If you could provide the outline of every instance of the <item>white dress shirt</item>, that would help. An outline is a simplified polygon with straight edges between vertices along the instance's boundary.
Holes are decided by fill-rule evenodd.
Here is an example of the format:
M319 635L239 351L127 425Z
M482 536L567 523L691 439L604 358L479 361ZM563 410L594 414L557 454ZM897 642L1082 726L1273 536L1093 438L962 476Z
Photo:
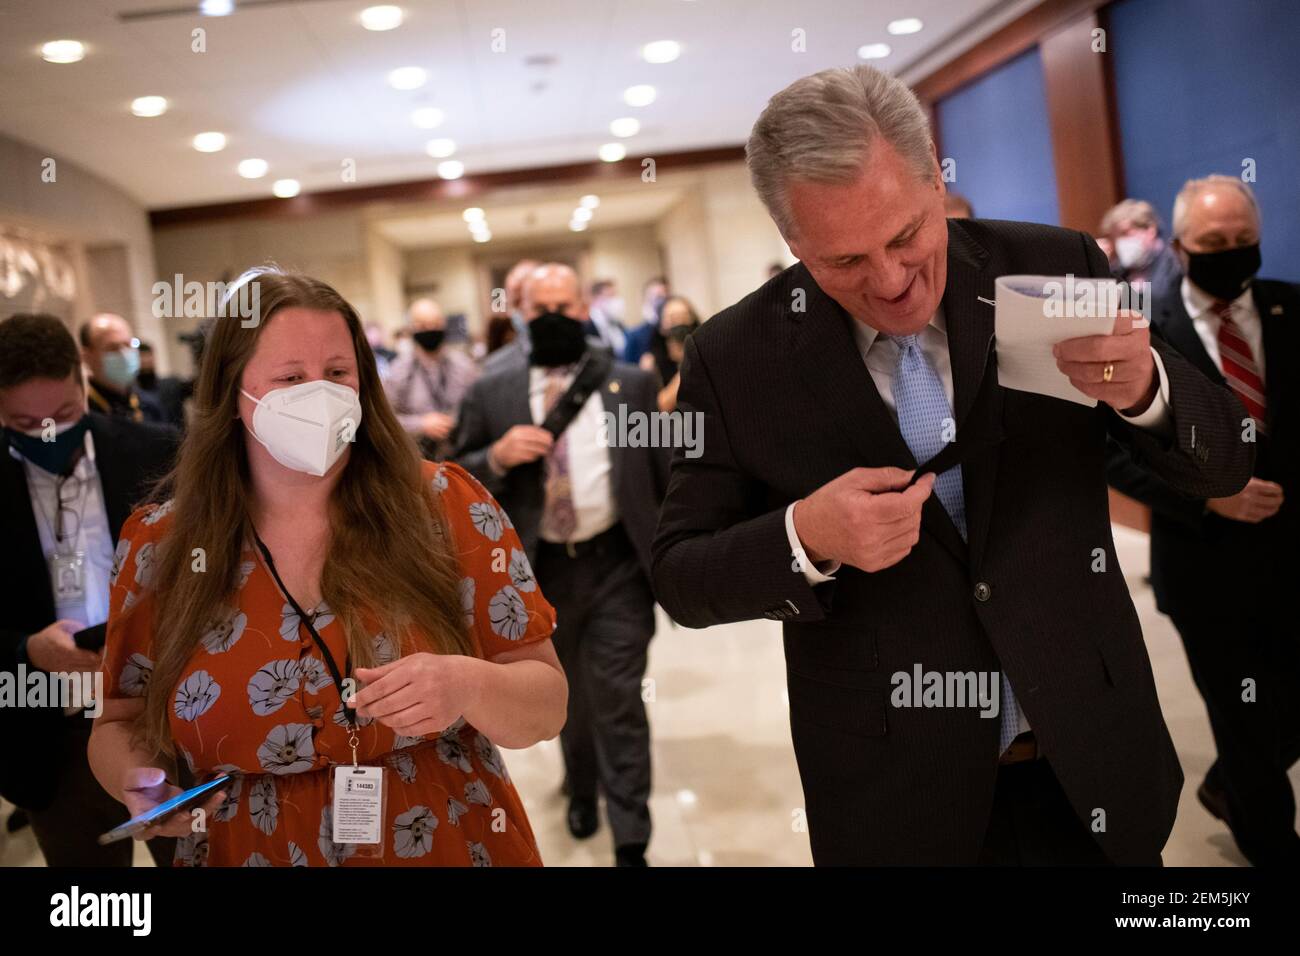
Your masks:
M65 486L65 499L71 501L71 509L80 513L79 527L74 540L65 548L84 553L85 604L74 608L61 607L55 610L59 617L79 621L85 628L107 621L111 571L114 559L114 548L100 480L96 467L93 437L88 430L84 437L84 452L72 472L80 487L79 497L72 501ZM56 552L55 526L58 512L57 477L26 460L10 445L10 454L23 461L29 495L43 554L47 562Z
M1216 300L1184 277L1180 287L1182 302L1207 353L1222 374L1223 369L1218 340L1222 319L1212 308ZM1249 346L1262 383L1265 377L1262 323L1250 288L1232 301L1232 320Z
M585 541L613 526L620 519L611 483L611 452L601 441L604 407L600 389L595 389L564 433L568 450L572 495L577 524L570 540L577 542ZM529 369L529 401L533 423L538 426L544 421L547 380L547 369L534 366ZM568 388L574 378L571 370L563 379L564 388ZM542 540L553 540L543 533Z

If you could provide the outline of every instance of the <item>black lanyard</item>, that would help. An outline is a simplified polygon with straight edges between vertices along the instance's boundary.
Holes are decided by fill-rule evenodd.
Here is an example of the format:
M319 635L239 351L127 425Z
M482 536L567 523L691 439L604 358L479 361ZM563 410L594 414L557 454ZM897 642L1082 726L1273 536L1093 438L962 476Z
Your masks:
M301 625L305 625L321 653L339 692L345 715L351 731L355 733L357 726L354 708L350 707L344 697L343 678L334 658L316 630L311 620L285 586L279 576L268 548L253 528L253 536L267 566L280 590L298 616Z

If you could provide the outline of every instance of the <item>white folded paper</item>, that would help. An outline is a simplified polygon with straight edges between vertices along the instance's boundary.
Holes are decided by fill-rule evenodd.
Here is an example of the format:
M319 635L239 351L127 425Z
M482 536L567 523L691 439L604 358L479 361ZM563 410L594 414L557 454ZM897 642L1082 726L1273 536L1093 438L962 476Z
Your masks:
M995 326L998 381L1003 387L1049 396L1093 407L1097 402L1076 389L1057 366L1051 347L1062 340L1086 336L1111 334L1120 308L1129 308L1123 284L1112 279L1066 276L1035 276L1017 275L996 278Z

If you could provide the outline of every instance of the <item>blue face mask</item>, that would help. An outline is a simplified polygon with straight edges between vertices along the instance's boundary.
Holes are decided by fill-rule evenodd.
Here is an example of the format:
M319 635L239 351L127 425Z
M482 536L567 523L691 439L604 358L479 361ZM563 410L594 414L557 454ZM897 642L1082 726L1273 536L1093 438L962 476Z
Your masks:
M105 353L102 360L103 375L108 383L123 391L129 390L134 382L140 366L139 351L134 348L127 347L122 349Z
M84 414L77 421L57 427L52 441L45 441L41 430L32 435L6 427L4 431L9 443L28 461L53 475L65 474L74 452L83 445L84 437L89 425L89 416Z

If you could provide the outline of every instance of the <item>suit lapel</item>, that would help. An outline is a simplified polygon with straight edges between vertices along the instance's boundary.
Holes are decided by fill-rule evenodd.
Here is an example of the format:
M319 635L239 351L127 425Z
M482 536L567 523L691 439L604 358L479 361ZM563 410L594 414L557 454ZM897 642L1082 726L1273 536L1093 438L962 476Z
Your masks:
M1169 344L1190 361L1213 382L1226 384L1221 373L1207 352L1191 318L1184 307L1180 287L1180 283L1171 283L1160 300L1159 310L1156 320L1157 329Z
M114 452L113 436L109 433L110 423L99 416L91 414L90 430L95 451L95 469L99 476L112 539L116 543L122 526L129 515L130 499L133 490L128 478L119 467L119 461Z
M974 406L986 376L996 376L996 359L990 353L995 327L994 306L995 286L986 251L950 219L946 285L942 301L954 384L954 417L957 424L956 437L959 445L970 443L962 453L962 476L967 518L968 545L971 565L979 567L991 520L998 463L997 441L1000 437L1000 391L978 409ZM987 419L976 422L971 412L991 413ZM988 385L996 388L996 379Z
M1271 432L1276 428L1275 416L1283 406L1283 376L1275 370L1271 372L1268 363L1269 356L1281 356L1290 353L1285 338L1288 322L1295 323L1295 316L1287 317L1283 303L1270 301L1265 287L1256 281L1253 291L1253 298L1261 324L1263 348L1266 407L1266 421Z
M596 393L600 398L603 409L617 419L619 404L627 402L629 398L624 393L625 384L618 375L617 369L612 369ZM624 488L626 443L612 440L608 452L611 466L610 485L614 492L616 500L624 501L630 500ZM628 412L636 410L629 405Z

